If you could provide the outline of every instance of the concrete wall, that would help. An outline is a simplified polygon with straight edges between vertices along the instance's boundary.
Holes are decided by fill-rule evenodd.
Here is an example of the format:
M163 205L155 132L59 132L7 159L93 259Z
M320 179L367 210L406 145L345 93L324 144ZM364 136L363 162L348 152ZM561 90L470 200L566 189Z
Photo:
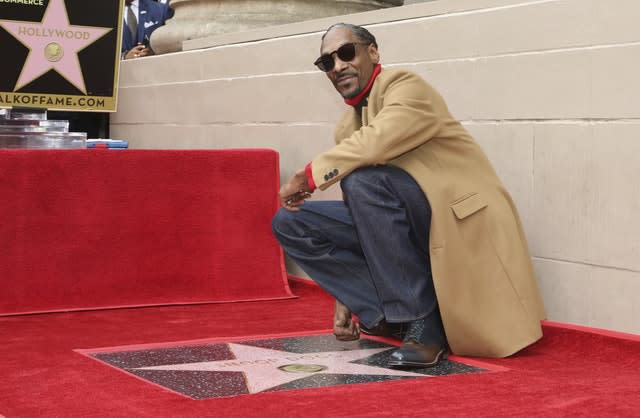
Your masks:
M327 79L311 65L318 54L320 33L330 24L340 20L365 25L378 37L384 66L407 67L423 75L444 94L452 110L484 148L515 199L523 218L549 319L640 334L640 205L640 24L640 3L636 0L542 0L438 0L333 19L324 19L185 43L191 51L122 63L119 110L112 118L112 137L129 139L133 148L210 148L273 147L280 152L283 178L332 144L333 125L345 107ZM314 197L320 199L339 197L336 188Z

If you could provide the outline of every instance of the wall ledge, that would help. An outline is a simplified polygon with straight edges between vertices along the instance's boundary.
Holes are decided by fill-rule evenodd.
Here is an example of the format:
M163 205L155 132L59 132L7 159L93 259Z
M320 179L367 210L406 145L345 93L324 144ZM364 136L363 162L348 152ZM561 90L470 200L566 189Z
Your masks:
M198 39L187 40L183 42L183 51L187 51L243 43L260 41L269 39L304 35L322 32L331 25L340 21L364 26L377 24L420 19L428 17L481 10L517 7L542 3L556 2L560 0L541 0L533 1L511 0L438 0L429 2L407 5L341 16L336 16L239 32L222 34Z

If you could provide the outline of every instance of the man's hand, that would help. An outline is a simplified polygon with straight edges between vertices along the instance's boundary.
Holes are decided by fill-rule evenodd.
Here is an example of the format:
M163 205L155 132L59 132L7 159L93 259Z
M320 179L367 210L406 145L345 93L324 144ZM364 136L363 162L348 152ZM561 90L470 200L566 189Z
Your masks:
M333 328L336 339L340 341L350 341L359 339L360 333L359 326L351 319L351 312L348 307L347 307L336 299L334 311L334 326Z
M300 211L299 207L303 204L305 200L311 196L312 192L309 186L304 167L295 173L289 180L288 182L281 187L279 194L281 206L287 210L292 211Z
M124 57L124 59L131 59L138 58L146 56L154 55L154 53L152 49L147 47L143 44L139 44L135 46L134 46L131 50L127 51Z

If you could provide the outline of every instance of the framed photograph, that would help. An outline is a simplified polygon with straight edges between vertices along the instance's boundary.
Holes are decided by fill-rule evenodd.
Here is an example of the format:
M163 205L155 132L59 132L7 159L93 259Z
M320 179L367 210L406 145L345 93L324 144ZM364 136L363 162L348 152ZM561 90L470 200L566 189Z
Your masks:
M52 110L69 110L103 112L112 112L116 111L121 38L122 34L124 0L0 0L0 58L4 60L0 68L0 108L42 108Z

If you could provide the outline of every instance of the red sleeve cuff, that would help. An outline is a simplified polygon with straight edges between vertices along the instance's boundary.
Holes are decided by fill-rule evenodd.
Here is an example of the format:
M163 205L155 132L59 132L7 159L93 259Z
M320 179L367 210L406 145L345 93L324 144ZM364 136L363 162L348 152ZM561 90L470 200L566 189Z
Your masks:
M316 185L314 181L312 173L311 162L309 162L305 167L305 173L307 178L307 182L310 188L310 191L314 191L316 189Z

